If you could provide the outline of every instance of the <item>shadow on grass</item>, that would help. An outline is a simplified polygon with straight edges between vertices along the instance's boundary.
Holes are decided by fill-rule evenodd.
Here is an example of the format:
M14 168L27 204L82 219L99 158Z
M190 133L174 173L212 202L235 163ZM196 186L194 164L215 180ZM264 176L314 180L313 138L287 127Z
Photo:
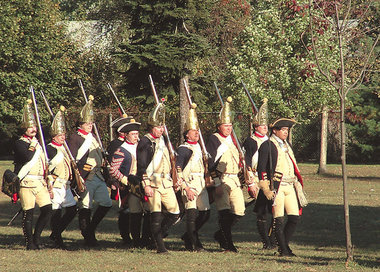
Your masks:
M380 177L378 176L368 176L364 177L356 176L350 176L350 175L346 177L349 179L365 181L371 181L380 182ZM327 173L323 173L325 174L321 174L320 177L333 178L342 178L342 176L341 174Z
M345 235L343 206L312 203L305 208L290 245L302 245L314 247L316 251L329 251L333 247L345 248ZM380 207L356 206L350 206L350 214L352 241L355 248L364 250L375 251L380 250ZM10 249L14 247L19 250L24 240L21 227L21 215L17 218L12 226L5 227L14 214L19 210L19 205L14 205L1 200L0 205L0 226L2 230L0 234L0 247ZM250 206L243 218L233 228L233 238L238 248L257 247L262 248L256 226L256 218ZM124 248L121 241L117 224L118 208L114 206L100 224L96 232L99 240L100 247L90 250L100 250L116 248ZM213 239L213 235L217 228L217 213L213 205L210 219L199 232L201 241L205 244L205 248L212 252L218 252L219 248ZM180 238L185 230L185 219L178 224L173 226L166 241L169 248L175 251L182 251L184 247L183 242ZM70 235L62 233L69 250L80 250L85 249L78 228L78 221L77 216L67 230L76 232L74 238ZM324 265L329 259L318 257L311 257L314 262ZM379 264L363 258L360 264L371 267ZM50 233L48 225L43 234L44 243L48 241ZM36 222L40 209L36 208L34 222ZM252 245L242 244L252 242Z

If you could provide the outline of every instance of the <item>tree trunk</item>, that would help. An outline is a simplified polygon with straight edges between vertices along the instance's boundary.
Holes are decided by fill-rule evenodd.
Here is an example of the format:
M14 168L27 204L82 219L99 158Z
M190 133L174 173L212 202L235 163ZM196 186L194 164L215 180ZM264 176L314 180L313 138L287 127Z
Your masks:
M345 80L345 72L343 48L343 36L341 27L339 24L339 17L336 12L337 29L339 44L340 59L341 73L341 78L340 87L338 91L340 96L340 111L341 133L341 156L342 166L343 188L343 194L344 206L345 220L346 242L346 255L347 253L346 265L353 260L353 256L351 236L349 214L348 188L346 165L346 143L345 120L345 101L346 97Z
M186 96L185 86L184 85L183 80L186 80L187 86L189 81L189 80L188 76L184 76L186 77L181 78L179 82L180 90L179 95L180 93L180 107L179 111L180 115L180 139L179 143L182 143L183 141L183 135L185 128L185 124L188 116L189 108L190 107Z
M320 159L319 163L318 174L323 174L327 172L327 140L328 118L328 114L327 107L323 105L321 116L321 129L320 150Z
M353 260L352 244L351 237L350 225L349 212L348 187L347 177L346 164L346 148L345 125L345 121L344 117L345 109L345 103L344 98L341 101L341 114L340 118L341 126L341 156L342 166L343 188L344 211L345 219L346 242L347 263L348 262Z

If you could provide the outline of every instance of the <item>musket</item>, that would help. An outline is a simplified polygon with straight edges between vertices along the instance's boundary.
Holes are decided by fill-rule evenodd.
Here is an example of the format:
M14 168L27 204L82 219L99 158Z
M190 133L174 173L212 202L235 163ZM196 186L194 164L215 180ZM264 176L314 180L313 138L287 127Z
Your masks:
M18 211L11 219L8 223L7 226L10 226L18 216L23 210L21 207Z
M107 159L108 155L106 150L105 150L101 140L99 132L95 123L93 123L94 132L98 142L101 149L101 152L104 159L106 165L103 169L104 173L103 172L107 185L110 178L109 170L110 168L110 164L108 160ZM81 80L79 79L78 78L78 83L84 97L86 103L88 103L88 99L84 88Z
M238 151L239 155L239 159L241 164L243 168L245 182L248 184L249 184L250 176L251 178L252 172L251 167L247 167L245 161L243 152L237 137L233 128L232 126L232 131L231 135L233 139L233 141ZM219 90L216 82L214 80L214 84L217 96L222 107L224 106L224 103Z
M251 104L253 112L253 114L257 114L258 113L258 109L255 104L252 97L249 92L243 80L241 80L241 82ZM272 180L273 171L272 168L272 162L271 145L269 140L268 150L269 152L269 162L270 174ZM273 184L271 180L270 185L271 190L274 190Z
M38 127L38 131L40 140L40 142L45 159L45 171L44 178L46 181L48 187L49 193L51 198L53 198L53 195L51 190L52 186L49 181L48 178L48 169L49 159L47 153L44 136L43 134L42 127L40 119L37 105L36 101L35 94L33 86L30 86L30 88L32 99L33 104L35 112L35 115Z
M174 187L176 187L179 185L177 183L178 179L178 175L175 164L176 158L176 153L170 140L168 130L166 124L163 125L165 134L167 138L167 140L169 152L171 164L172 177L173 181ZM159 103L159 100L157 94L152 77L153 76L149 75L149 80L156 105L160 104Z
M110 83L107 83L107 87L109 88L115 99L117 103L119 108L124 116L125 113L126 115L126 113L117 96L112 87Z
M255 102L254 102L252 97L249 92L244 82L243 81L242 79L241 82L245 91L245 92L247 95L252 107L253 113L256 114L258 113L258 109L255 104Z
M211 177L208 170L208 160L211 156L207 150L205 144L203 136L200 127L199 129L199 142L202 150L204 167L205 174L205 178L206 186L211 186ZM183 80L186 94L189 105L192 105L192 100L190 95L190 91L187 84L186 80Z
M83 193L85 190L85 183L79 172L79 170L74 157L73 156L67 144L66 140L65 140L63 145L69 157L71 166L72 166L74 178L76 182L76 190L78 194ZM40 93L44 101L44 103L48 111L52 118L54 118L54 113L53 113L49 104L42 90L40 90Z

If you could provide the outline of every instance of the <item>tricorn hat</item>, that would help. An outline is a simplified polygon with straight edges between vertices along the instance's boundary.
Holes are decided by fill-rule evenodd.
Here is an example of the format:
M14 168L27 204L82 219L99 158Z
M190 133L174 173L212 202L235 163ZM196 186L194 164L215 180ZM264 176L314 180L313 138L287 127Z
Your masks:
M269 99L265 98L263 99L263 103L260 108L256 115L254 116L253 120L253 124L256 126L264 125L268 125L268 103L267 105L268 100Z
M36 126L37 128L37 123L36 121L35 114L34 110L32 106L32 100L30 99L28 99L23 109L23 111L21 127L26 129L30 127Z
M153 110L149 115L148 120L148 125L155 127L159 126L163 126L165 123L165 107L163 103L158 103Z
M121 117L117 118L116 119L112 121L111 126L112 128L116 128L117 129L122 125L129 122L132 117L128 117L128 115L127 114L123 114Z
M189 111L187 119L185 123L185 131L192 130L197 130L199 129L199 125L196 112L195 110L197 106L194 102L189 110Z
M283 127L287 127L291 128L293 125L297 123L294 119L285 118L281 118L277 120L272 124L270 126L271 128L280 129Z
M228 97L221 110L219 114L219 117L217 123L218 125L225 124L232 124L233 117L232 114L231 107L232 97Z
M66 133L66 129L65 118L64 114L65 108L64 106L61 106L59 110L55 116L51 125L50 131L52 136L56 136L57 135Z
M131 118L129 118L129 121L121 125L117 130L118 132L122 132L127 133L131 131L139 131L139 129L141 125L141 123L136 122L135 119Z
M78 120L82 123L93 123L95 119L94 114L93 107L93 103L94 97L91 95L89 95L88 101L84 107L82 109L80 115L80 120Z

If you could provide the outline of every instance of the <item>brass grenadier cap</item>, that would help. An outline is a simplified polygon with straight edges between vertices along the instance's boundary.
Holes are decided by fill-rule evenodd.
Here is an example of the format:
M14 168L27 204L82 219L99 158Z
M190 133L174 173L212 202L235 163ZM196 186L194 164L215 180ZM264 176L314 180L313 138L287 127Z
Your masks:
M26 129L30 127L36 126L37 128L37 123L35 117L35 113L32 104L32 100L30 99L28 99L23 109L23 111L21 127Z
M117 130L118 132L122 132L127 133L131 131L139 131L139 129L141 125L141 123L136 122L135 119L131 118L129 118L129 122L127 122L121 125Z
M219 116L217 124L219 125L224 124L232 124L233 117L232 114L231 107L232 97L228 97L221 110Z
M188 116L185 125L185 131L192 130L197 130L199 129L199 125L196 112L195 110L197 106L194 102L191 106L191 107L189 110Z
M53 137L57 135L66 133L66 129L65 118L64 114L65 108L64 106L61 106L59 110L55 116L52 123L50 131L51 132L51 136L53 136Z
M260 108L258 112L254 117L253 120L253 124L256 126L264 125L268 125L268 103L267 105L268 100L269 99L265 98L263 99L263 103Z
M88 101L84 107L82 109L80 115L80 122L83 123L92 123L96 120L95 119L93 108L93 103L94 97L91 95L89 95Z
M150 114L148 118L148 125L155 127L159 126L163 126L165 123L165 107L163 103L158 103Z
M277 120L272 124L270 126L271 128L280 129L283 127L287 127L291 128L297 122L293 119L285 118L281 118Z

